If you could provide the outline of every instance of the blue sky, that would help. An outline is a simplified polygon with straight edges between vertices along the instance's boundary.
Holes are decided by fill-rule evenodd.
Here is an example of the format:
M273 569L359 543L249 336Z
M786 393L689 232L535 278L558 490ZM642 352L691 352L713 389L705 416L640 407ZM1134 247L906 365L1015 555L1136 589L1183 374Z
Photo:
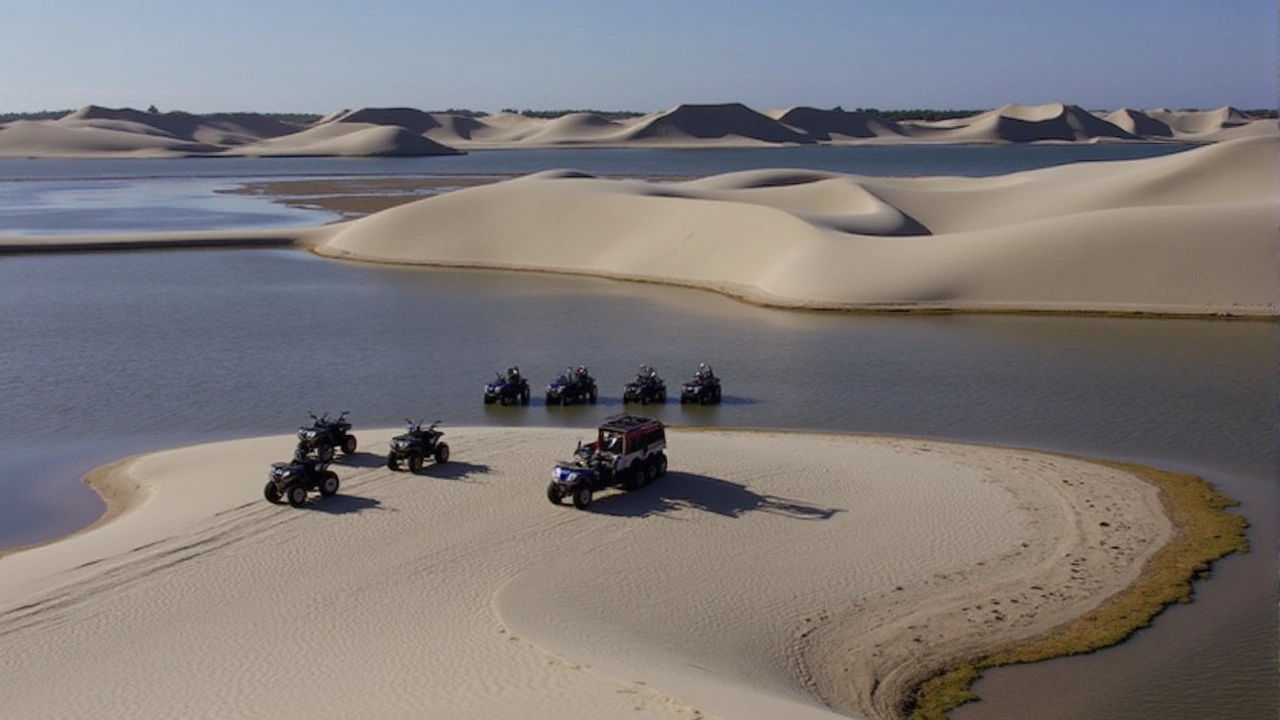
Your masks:
M1007 103L1071 102L1088 107L1275 107L1277 102L1277 8L1274 0L1064 0L935 0L697 0L585 1L448 0L336 2L321 0L257 0L251 3L181 0L47 0L8 3L0 19L0 112L71 108L89 104L209 111L323 112L364 106L463 107L493 111L506 107L660 110L682 102L741 102L758 109L797 105L896 108L988 108Z

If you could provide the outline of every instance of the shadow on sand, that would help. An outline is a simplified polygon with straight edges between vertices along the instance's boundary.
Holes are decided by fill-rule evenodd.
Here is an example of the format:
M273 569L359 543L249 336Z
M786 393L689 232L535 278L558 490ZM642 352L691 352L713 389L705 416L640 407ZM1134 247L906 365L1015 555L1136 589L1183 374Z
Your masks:
M384 467L386 464L386 456L368 452L357 452L350 455L340 455L335 458L333 464L338 466L368 468Z
M707 476L681 472L671 472L650 485L635 491L597 498L588 510L601 514L628 517L643 517L653 515L672 515L682 510L698 510L736 519L752 511L781 515L801 520L828 520L843 509L822 507L791 499L756 493L741 484Z
M317 497L313 498L299 509L316 511L334 515L357 514L369 510L382 509L380 500L359 496L339 494L326 498Z
M418 475L439 479L479 482L472 477L487 474L491 468L487 465L450 460L443 464L430 464L424 467Z

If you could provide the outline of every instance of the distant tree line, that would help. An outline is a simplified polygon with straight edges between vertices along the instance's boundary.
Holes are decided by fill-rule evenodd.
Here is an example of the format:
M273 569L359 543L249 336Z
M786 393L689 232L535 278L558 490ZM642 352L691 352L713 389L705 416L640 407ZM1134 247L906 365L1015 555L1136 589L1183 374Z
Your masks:
M919 109L885 110L872 107L867 108L857 108L852 112L858 112L897 122L907 120L932 121L971 117L987 110ZM836 110L843 110L837 106Z
M73 111L69 110L56 110L52 111L46 110L31 112L0 113L0 123L4 123L16 120L51 120L60 118L68 114Z
M514 108L503 108L501 112L518 114L530 118L552 119L571 114L581 113L592 114L611 120L624 119L643 116L648 113L633 111L628 111L584 109L538 110L526 109L518 110Z

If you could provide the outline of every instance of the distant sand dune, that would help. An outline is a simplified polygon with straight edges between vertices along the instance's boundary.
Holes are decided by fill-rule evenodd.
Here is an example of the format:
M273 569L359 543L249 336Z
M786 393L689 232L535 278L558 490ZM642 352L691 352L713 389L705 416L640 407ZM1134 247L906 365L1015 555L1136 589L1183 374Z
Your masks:
M585 177L580 173L549 172L418 201L324 231L316 250L323 255L386 262L549 270L691 285L780 306L853 309L1024 310L1186 314L1276 315L1277 310L1276 245L1278 197L1275 164L1280 136L1232 141L1160 158L1110 163L1083 163L991 178L865 178L810 171L782 170L738 173L682 183L639 183Z
M335 122L316 126L288 136L255 142L229 150L228 154L256 156L414 156L459 154L455 150L395 124L386 125L352 122Z
M898 124L866 113L837 110L824 110L808 107L795 107L778 113L776 120L801 132L816 140L825 141L840 139L853 139L901 137L905 134Z
M0 126L0 157L95 157L107 155L153 157L232 154L289 155L304 147L303 154L359 155L364 147L373 155L448 155L450 150L559 147L748 147L835 144L1092 142L1155 141L1212 142L1280 134L1276 121L1253 120L1230 106L1211 111L1125 110L1092 113L1062 102L1031 106L1012 104L974 116L937 121L892 121L866 113L799 107L760 113L739 103L682 104L668 110L616 121L587 112L546 119L507 113L479 117L423 111L404 107L374 107L336 111L305 128L253 113L192 114L177 112L157 113L87 106L57 120L12 122ZM334 138L347 133L332 126L396 128L404 132L370 133L337 143ZM406 134L422 138L426 143L411 140Z
M785 126L778 121L738 103L718 105L706 105L684 104L662 113L646 117L626 133L625 139L635 141L685 142L692 140L722 140L751 141L774 144L781 143L810 144L815 140Z

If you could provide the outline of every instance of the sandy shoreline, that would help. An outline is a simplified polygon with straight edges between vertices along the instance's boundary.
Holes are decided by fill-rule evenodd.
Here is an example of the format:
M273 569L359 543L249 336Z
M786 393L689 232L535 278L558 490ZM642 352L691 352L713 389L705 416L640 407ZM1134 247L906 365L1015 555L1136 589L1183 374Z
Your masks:
M392 431L361 432L362 452L339 469L343 495L302 510L270 506L260 496L265 467L288 454L291 437L260 438L164 451L121 462L94 478L119 514L75 536L0 559L0 670L11 680L2 699L8 712L90 717L125 709L134 717L166 717L187 709L235 715L253 708L265 717L340 717L367 712L383 717L598 717L640 714L647 717L831 717L830 707L860 717L893 717L906 690L945 664L1045 632L1085 614L1136 580L1146 560L1174 533L1155 487L1128 473L1076 459L1032 452L909 439L722 431L672 431L672 475L634 494L603 494L592 513L549 505L542 494L549 468L586 430L461 428L448 431L457 462L415 476L387 471L379 462Z

